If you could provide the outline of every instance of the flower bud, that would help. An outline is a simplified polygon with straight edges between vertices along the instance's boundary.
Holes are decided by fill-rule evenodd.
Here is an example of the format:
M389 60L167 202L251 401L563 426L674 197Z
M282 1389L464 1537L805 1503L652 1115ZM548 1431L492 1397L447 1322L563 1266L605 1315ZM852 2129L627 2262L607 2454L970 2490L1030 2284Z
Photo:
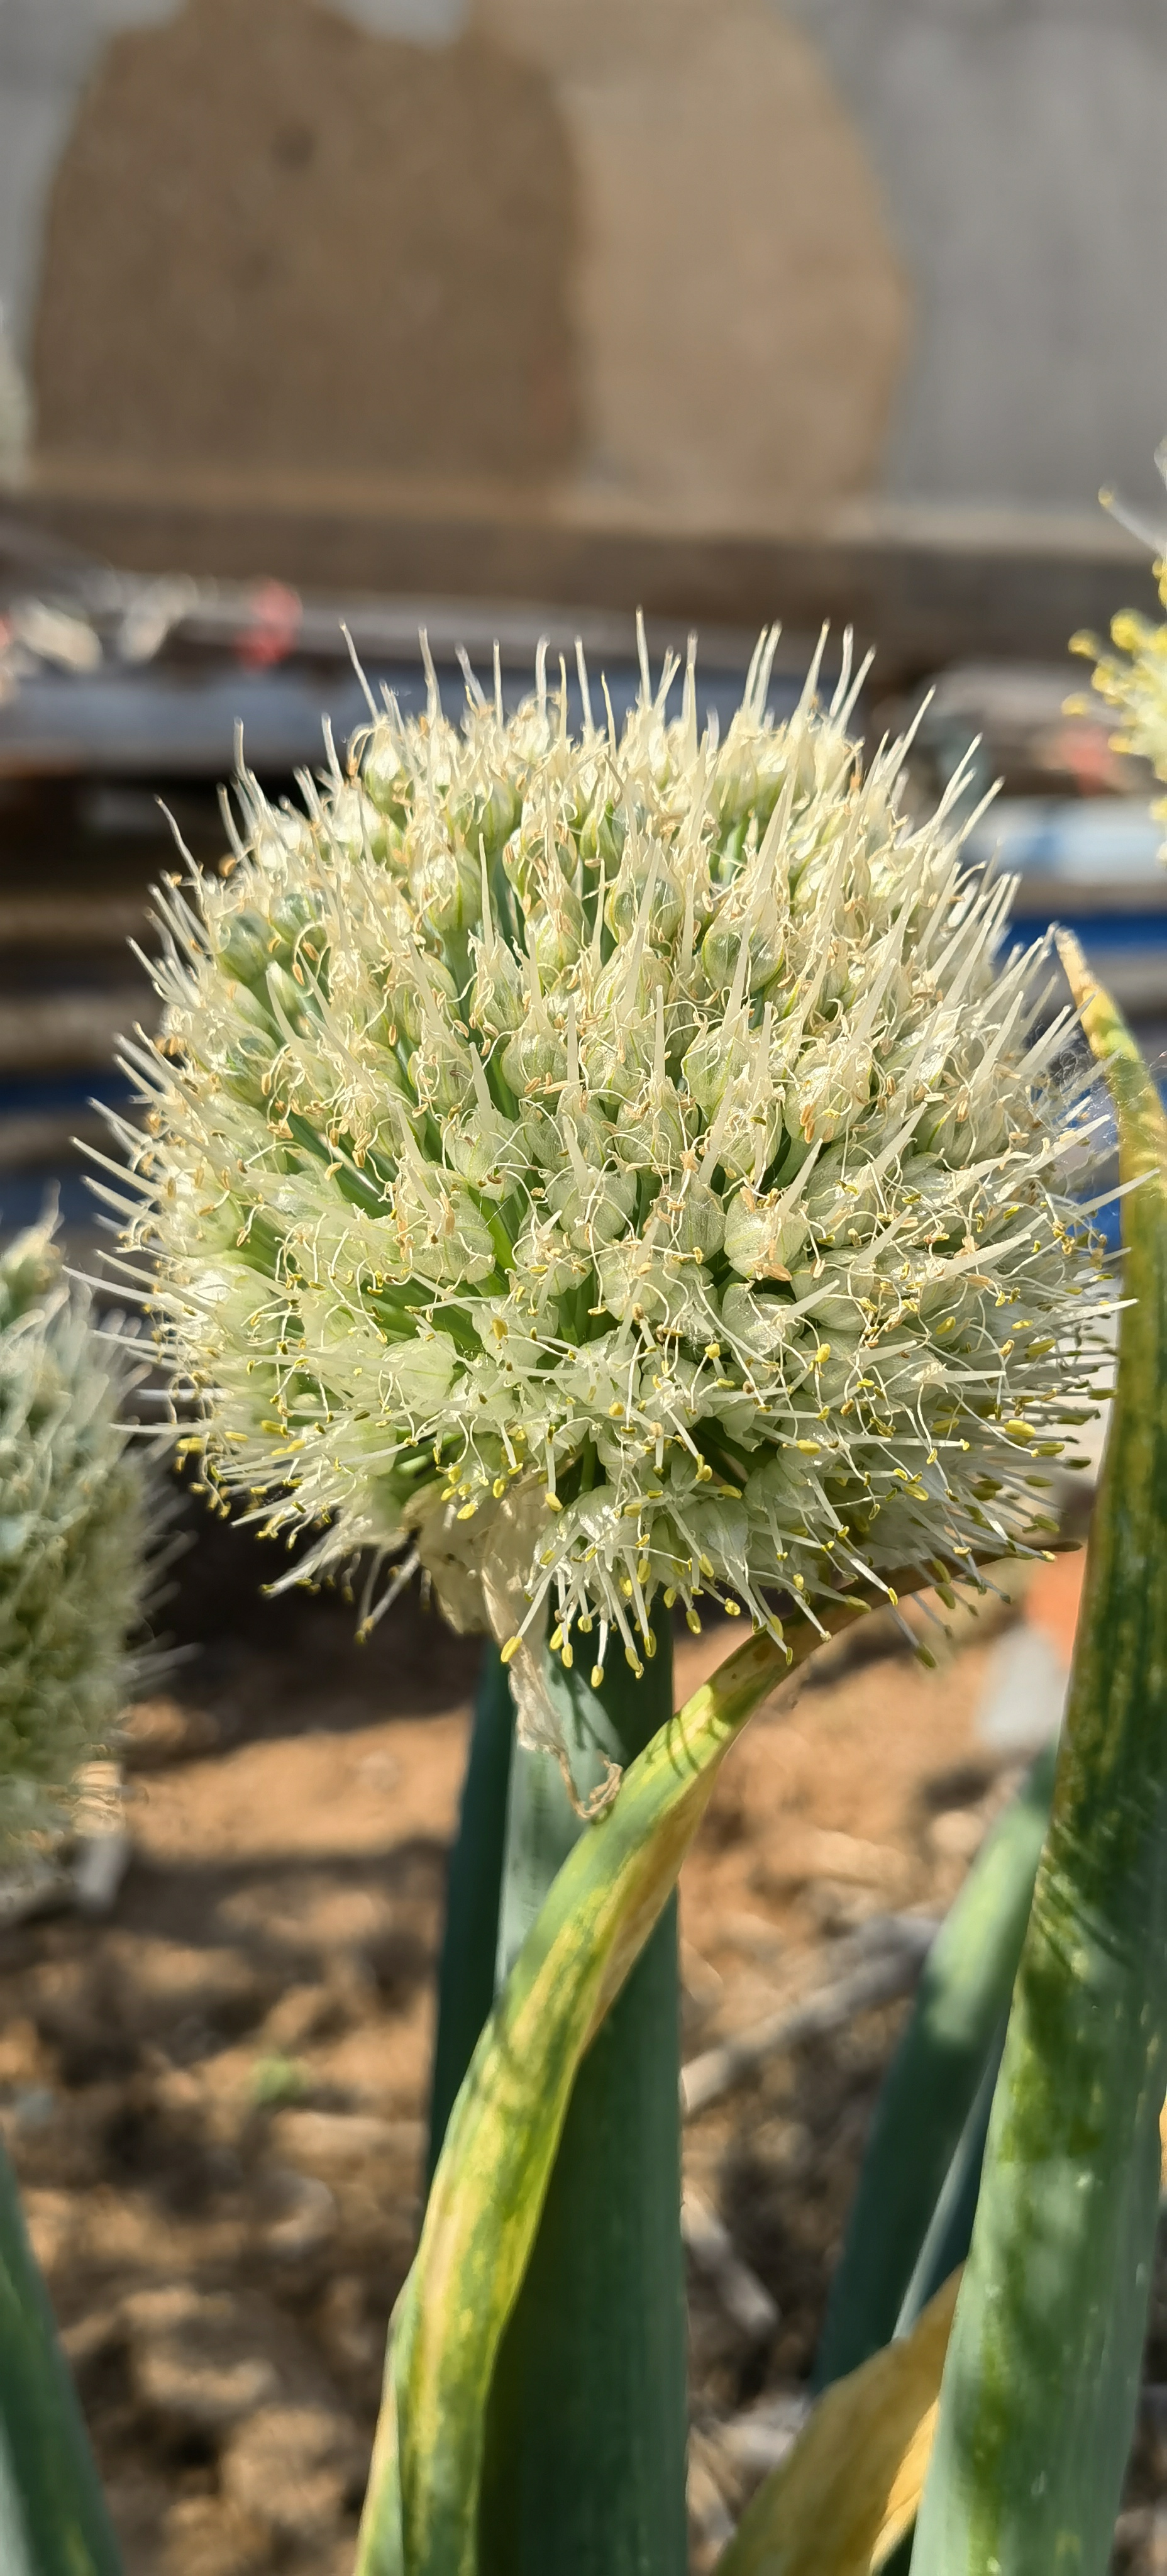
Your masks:
M672 1195L663 1195L657 1206L658 1216L667 1229L670 1241L676 1250L687 1255L699 1254L703 1260L713 1259L722 1247L725 1235L725 1212L721 1201L714 1191L687 1174L679 1185L674 1184Z
M358 782L349 782L335 792L328 814L328 835L332 842L350 859L365 856L381 863L388 857L389 845L384 815Z
M491 1274L495 1266L495 1247L487 1224L466 1190L445 1185L436 1173L423 1187L412 1173L404 1173L398 1183L395 1201L396 1228L402 1256L419 1277L451 1285L475 1283Z
M516 789L509 779L500 778L493 781L484 794L480 789L452 794L447 803L447 814L451 828L466 847L473 859L477 862L481 843L488 861L496 856L515 829L521 814L521 802Z
M553 894L549 903L528 916L527 935L528 953L534 957L542 980L558 979L578 960L585 930L583 908L578 898L565 889L562 894Z
M595 871L602 867L610 885L620 867L628 829L627 816L610 798L603 798L590 807L580 832L579 845L581 858L589 869Z
M411 776L399 742L389 724L379 723L373 728L362 764L361 775L365 793L383 817L398 825L405 823L409 812Z
M567 1065L566 1048L542 1007L538 1005L530 1009L522 1025L510 1039L503 1052L502 1067L505 1079L518 1098L557 1087L563 1083Z
M548 1187L548 1198L574 1248L595 1253L602 1247L626 1234L636 1202L636 1180L629 1173L608 1167L600 1171L585 1167L578 1173L570 1167L555 1174Z
M621 1161L631 1169L645 1169L662 1177L676 1168L688 1146L681 1102L674 1085L665 1077L663 1081L651 1083L629 1103L626 1113L621 1115L614 1130L614 1144Z
M470 1024L489 1038L498 1038L516 1029L521 1023L526 1005L527 991L521 968L512 951L500 941L488 948L475 941L477 962L471 997Z
M427 954L422 961L411 960L392 983L389 1007L402 1040L416 1045L422 1038L428 1017L436 1006L440 1010L443 1005L450 1016L455 1014L457 1003L457 989L452 975L443 961Z
M701 947L701 960L710 989L715 993L729 993L737 969L743 934L742 923L727 918L724 907L707 931ZM784 957L784 942L776 921L756 923L749 933L749 966L748 987L751 992L763 991L780 972Z
M522 1176L527 1164L522 1145L516 1138L514 1123L477 1107L463 1116L449 1119L444 1130L445 1151L450 1167L477 1192L500 1201Z
M804 1212L798 1207L788 1211L783 1197L776 1192L757 1199L749 1188L741 1189L730 1202L725 1217L724 1250L731 1267L743 1277L789 1279L792 1263L806 1242L809 1228Z
M244 910L229 918L221 931L217 951L218 960L226 976L250 988L264 987L272 952L272 933L268 921L256 911Z
M647 895L648 901L647 938L650 945L662 948L671 944L682 922L684 907L682 897L672 876L665 869L646 860L634 865L625 864L606 898L605 919L609 928L618 939L630 941L640 920ZM652 875L651 893L647 892Z
M732 1079L747 1068L749 1061L748 1039L738 1023L731 1029L722 1024L715 1023L705 1029L685 1053L682 1069L687 1089L705 1118L712 1122Z
M465 850L451 851L438 845L417 853L410 867L409 878L411 894L427 933L441 941L474 930L481 917L481 870Z

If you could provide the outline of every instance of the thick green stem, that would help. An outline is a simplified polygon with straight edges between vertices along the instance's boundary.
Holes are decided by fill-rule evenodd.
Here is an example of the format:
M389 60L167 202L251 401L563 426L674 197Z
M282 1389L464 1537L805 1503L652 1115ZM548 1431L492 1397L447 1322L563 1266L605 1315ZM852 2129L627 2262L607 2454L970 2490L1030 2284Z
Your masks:
M496 1646L486 1647L478 1689L457 1837L451 1858L438 1995L438 2014L431 2096L427 2189L433 2174L451 2110L492 2005L513 1735L513 1712L506 1674Z
M685 2304L680 2222L679 2021L675 1899L671 1900L579 2071L530 2265L500 2348L489 2405L480 2526L480 2576L683 2576L686 2560L685 2477ZM518 1750L513 1762L499 1942L499 1970L504 1976L568 1851L584 1830L552 1756ZM605 1757L627 1763L672 1714L671 1635L663 1616L657 1627L658 1651L639 1682L621 1664L597 1696L581 1677L553 1666L552 1686L571 1748L576 1794L584 1798L605 1776Z

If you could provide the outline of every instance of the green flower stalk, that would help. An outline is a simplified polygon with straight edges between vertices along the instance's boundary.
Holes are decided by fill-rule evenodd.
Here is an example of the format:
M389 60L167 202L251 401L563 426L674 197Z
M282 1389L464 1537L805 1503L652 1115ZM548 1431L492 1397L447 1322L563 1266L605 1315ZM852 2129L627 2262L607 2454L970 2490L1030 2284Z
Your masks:
M34 1836L69 1822L83 1765L107 1746L134 1673L126 1642L140 1623L147 1586L145 1485L119 1410L129 1366L92 1328L84 1293L67 1285L49 1222L21 1235L0 1258L0 1860Z
M809 1611L857 1578L890 1587L893 1568L926 1564L944 1584L982 1555L1041 1542L1040 1490L1089 1389L1101 1289L1066 1174L1083 1134L1058 1077L1067 1019L1043 1015L1043 946L1000 962L1010 889L962 870L956 780L930 820L911 821L900 803L907 743L882 744L864 771L849 729L859 680L818 704L818 658L789 722L764 712L777 631L762 638L726 738L699 729L692 651L677 720L664 712L677 664L649 679L624 727L594 713L581 655L583 725L575 736L540 656L534 693L510 719L469 674L462 724L445 719L432 669L427 716L406 720L392 700L304 792L304 811L272 807L244 768L222 874L163 888L162 1036L131 1046L149 1130L121 1129L131 1169L113 1188L204 1484L275 1531L319 1533L294 1580L367 1565L363 1617L385 1606L385 1559L422 1566L455 1624L492 1631L510 1658L524 1741L557 1740L536 1651L541 1636L600 1685L613 1652L638 1670L653 1650L652 1602L680 1600L694 1628L704 1595L778 1635L783 1599Z

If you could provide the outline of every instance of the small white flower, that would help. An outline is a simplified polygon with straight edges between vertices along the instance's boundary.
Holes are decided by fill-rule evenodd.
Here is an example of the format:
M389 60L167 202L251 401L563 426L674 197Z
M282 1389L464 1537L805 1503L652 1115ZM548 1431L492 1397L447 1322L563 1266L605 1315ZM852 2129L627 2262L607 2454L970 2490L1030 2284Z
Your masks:
M142 1256L163 1355L207 1481L273 1530L318 1526L309 1573L373 1552L365 1615L387 1550L420 1557L456 1617L535 1642L549 1614L555 1649L602 1670L613 1637L635 1667L651 1648L650 1603L714 1594L776 1628L783 1608L920 1563L949 1577L978 1556L1038 1542L1046 1460L1085 1415L1101 1286L1061 1172L1082 1136L1056 1078L1066 1022L1044 1020L1034 952L1001 962L1006 891L965 874L945 809L918 825L898 805L905 746L881 747L865 772L848 731L848 682L820 712L814 671L789 723L765 716L775 635L763 639L726 740L698 732L692 660L679 719L665 722L671 665L624 725L567 727L566 689L537 691L512 720L472 687L463 726L386 710L306 794L307 815L273 812L245 772L236 785L244 828L220 878L164 891L163 1031L157 1047L135 1046L149 1133L121 1129L134 1177L126 1242Z

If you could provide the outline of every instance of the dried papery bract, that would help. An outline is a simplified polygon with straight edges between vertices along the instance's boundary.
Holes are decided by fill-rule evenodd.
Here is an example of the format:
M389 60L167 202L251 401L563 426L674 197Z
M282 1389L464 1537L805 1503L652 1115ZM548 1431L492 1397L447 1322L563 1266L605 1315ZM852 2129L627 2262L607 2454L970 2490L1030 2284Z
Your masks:
M146 1587L146 1503L143 1473L119 1409L128 1365L92 1327L85 1295L65 1283L50 1223L20 1235L0 1257L0 1859L31 1835L68 1822L82 1766L107 1745L134 1671L126 1645L140 1621Z
M319 1530L298 1577L368 1562L364 1616L386 1598L386 1556L423 1563L453 1619L506 1640L528 1735L547 1723L532 1654L545 1624L564 1663L649 1654L653 1596L683 1602L693 1626L704 1593L773 1630L791 1596L809 1610L852 1580L926 1564L943 1584L988 1552L1041 1543L1043 1464L1084 1417L1102 1292L1069 1183L1084 1129L1057 1073L1065 1022L1050 1017L1043 948L1007 959L1001 949L1009 888L967 875L946 809L918 824L899 805L906 745L881 745L865 769L851 735L848 675L822 709L815 668L789 721L766 714L776 633L763 637L726 738L699 728L692 656L670 721L671 662L626 720L569 726L566 680L537 688L514 716L471 683L462 720L403 718L393 702L318 779L303 780L304 811L272 808L245 770L236 781L236 852L219 876L163 890L162 1036L131 1048L149 1131L121 1130L133 1173L114 1187L203 1480L272 1531Z

